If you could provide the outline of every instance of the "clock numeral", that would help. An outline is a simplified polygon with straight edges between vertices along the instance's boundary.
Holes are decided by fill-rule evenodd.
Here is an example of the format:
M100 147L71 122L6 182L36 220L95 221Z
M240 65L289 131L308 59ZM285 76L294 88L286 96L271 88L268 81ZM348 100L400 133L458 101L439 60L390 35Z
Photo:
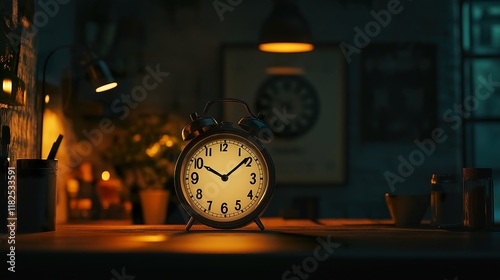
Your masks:
M211 210L212 202L213 201L207 201L208 205L208 210Z
M241 146L238 150L238 156L241 156Z
M228 211L227 204L225 201L223 204L222 202L221 209L221 213L226 214Z
M227 152L228 145L225 141L224 143L221 143L220 146L220 151L223 152Z
M234 207L236 211L239 211L241 208L241 202L240 204L241 200L236 200L236 206Z
M250 180L250 184L252 184L252 185L256 183L256 174L255 173L251 173L250 175L252 179Z
M253 197L253 193L251 189L247 195L247 198L248 196L251 200Z
M198 199L200 199L204 196L202 194L202 190L201 189L197 189L196 194L196 198Z
M252 159L251 157L248 157L248 161L247 162L246 167L251 167Z
M194 165L195 169L202 169L203 167L203 158L195 158L194 161Z
M208 148L205 144L205 156L212 156L212 148Z
M191 172L191 180L192 184L197 184L199 179L199 176L197 172L193 172L192 174Z

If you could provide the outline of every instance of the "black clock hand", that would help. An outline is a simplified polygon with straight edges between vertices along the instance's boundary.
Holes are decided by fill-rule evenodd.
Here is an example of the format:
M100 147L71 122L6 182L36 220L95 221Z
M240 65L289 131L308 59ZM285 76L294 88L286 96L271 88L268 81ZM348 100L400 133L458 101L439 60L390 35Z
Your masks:
M222 178L224 178L224 175L221 174L215 170L210 167L205 165L204 167L209 171L217 175Z
M234 172L236 170L242 165L247 163L247 161L251 158L249 157L248 157L244 159L235 167L228 173L225 175L228 176Z

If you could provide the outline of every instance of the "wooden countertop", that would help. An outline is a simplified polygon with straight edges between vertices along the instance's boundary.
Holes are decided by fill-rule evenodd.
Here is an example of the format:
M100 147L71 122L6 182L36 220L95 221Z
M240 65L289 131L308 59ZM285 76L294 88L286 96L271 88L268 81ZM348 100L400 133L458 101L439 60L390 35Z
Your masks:
M388 220L347 219L287 220L280 218L261 218L265 228L263 232L254 224L235 230L216 230L196 223L189 231L185 231L185 225L179 224L153 225L134 225L124 221L103 221L87 224L59 224L53 232L19 234L15 236L16 273L9 272L8 276L27 277L36 272L37 279L128 279L161 279L176 279L173 274L206 277L213 276L223 279L382 279L464 279L479 272L483 275L487 270L498 274L500 263L500 231L479 232L433 229L424 221L418 228L397 228ZM2 243L7 242L7 235L2 235Z

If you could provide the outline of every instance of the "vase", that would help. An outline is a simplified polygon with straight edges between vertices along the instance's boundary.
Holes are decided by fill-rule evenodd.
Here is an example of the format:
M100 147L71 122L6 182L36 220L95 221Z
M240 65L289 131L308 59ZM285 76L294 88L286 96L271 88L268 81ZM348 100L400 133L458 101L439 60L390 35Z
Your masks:
M142 212L144 224L164 224L166 220L168 206L170 195L170 190L164 189L146 189L139 192L140 200L142 208Z

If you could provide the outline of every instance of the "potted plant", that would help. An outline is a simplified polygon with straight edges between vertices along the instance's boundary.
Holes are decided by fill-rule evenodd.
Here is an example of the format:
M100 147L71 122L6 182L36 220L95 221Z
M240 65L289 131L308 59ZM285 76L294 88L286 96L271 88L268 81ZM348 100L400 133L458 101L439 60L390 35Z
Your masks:
M170 202L176 201L173 184L173 175L176 160L182 148L182 142L179 137L182 129L182 122L175 114L163 115L150 114L132 117L115 133L113 141L103 154L104 160L112 165L117 173L128 188L132 205L132 217L134 223L165 223L167 212ZM149 213L161 215L155 219L149 218Z

